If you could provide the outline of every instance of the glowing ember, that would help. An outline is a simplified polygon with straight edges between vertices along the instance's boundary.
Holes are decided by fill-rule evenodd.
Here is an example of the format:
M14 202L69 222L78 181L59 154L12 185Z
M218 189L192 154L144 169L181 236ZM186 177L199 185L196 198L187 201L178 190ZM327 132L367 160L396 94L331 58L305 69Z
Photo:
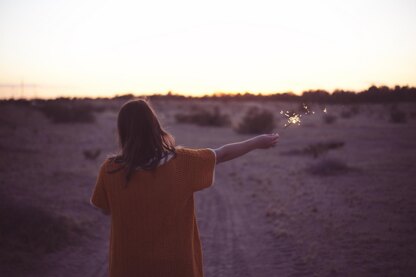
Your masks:
M295 114L291 116L287 115L289 114L284 114L286 115L288 119L287 120L288 123L287 123L283 126L287 127L292 124L296 124L300 125L301 121L300 117L302 116L298 114Z
M302 106L305 112L305 114L309 114L312 112L308 109L310 108L304 103L303 102Z

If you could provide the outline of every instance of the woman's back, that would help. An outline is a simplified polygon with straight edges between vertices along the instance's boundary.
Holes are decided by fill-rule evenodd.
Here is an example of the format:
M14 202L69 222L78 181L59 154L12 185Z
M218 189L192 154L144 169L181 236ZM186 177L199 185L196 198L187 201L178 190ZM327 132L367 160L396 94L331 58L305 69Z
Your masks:
M114 173L107 172L120 166L107 160L101 167L91 201L96 206L111 213L110 260L110 276L203 276L202 269L202 258L201 245L195 217L193 192L209 187L213 182L215 163L215 152L209 148L201 149L177 148L175 157L151 171L141 170L134 172L126 188L123 184L126 180L125 171L121 170Z
M207 148L200 149L176 148L173 136L164 130L160 124L155 113L145 100L131 100L123 105L118 113L117 126L120 152L102 164L90 202L111 216L111 226L109 260L110 277L203 277L203 266L201 246L194 210L194 192L211 186L213 182L215 165L222 162L234 159L257 148L268 148L277 144L278 134L261 135L241 142L228 144L214 150ZM174 156L164 164L159 165L169 154Z

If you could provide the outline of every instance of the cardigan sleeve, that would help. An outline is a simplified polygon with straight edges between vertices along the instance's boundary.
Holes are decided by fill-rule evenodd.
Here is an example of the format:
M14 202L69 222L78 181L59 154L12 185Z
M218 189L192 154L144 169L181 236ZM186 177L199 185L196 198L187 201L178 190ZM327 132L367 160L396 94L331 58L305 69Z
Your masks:
M188 149L187 162L187 170L189 173L190 180L190 185L193 192L201 190L210 187L213 183L215 178L215 174L216 156L215 151L209 148L203 148L199 149Z
M90 199L90 203L94 206L103 210L108 213L110 212L110 208L108 199L104 184L105 180L105 163L103 163L100 168L96 181L95 186L93 190L92 195Z

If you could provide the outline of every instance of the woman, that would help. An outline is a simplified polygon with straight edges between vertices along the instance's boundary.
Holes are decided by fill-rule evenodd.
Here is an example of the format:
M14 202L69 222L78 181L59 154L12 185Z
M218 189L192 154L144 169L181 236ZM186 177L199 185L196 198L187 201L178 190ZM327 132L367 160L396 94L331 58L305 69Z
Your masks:
M241 156L255 149L273 147L278 141L278 134L265 134L240 142L228 144L216 149L204 148L196 149L176 147L173 137L162 128L154 112L145 100L132 100L123 105L118 115L118 137L121 150L119 154L109 158L101 165L96 184L90 200L91 204L100 209L106 214L111 216L111 227L109 257L109 269L111 277L157 277L203 277L203 268L201 246L194 210L194 192L207 188L213 184L215 165Z

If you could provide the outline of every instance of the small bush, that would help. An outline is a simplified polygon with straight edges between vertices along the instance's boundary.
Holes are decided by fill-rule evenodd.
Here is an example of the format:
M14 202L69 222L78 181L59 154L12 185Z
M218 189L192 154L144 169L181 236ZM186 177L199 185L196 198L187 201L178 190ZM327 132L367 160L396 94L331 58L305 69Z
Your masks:
M318 156L325 154L329 151L332 150L338 149L344 147L345 143L346 142L338 141L331 141L333 142L329 142L312 144L303 149L303 152L308 155L312 155L314 158L318 158Z
M328 176L341 174L350 171L351 169L346 163L340 160L336 159L325 159L320 161L316 164L312 166L310 166L307 170L310 174L314 175L323 176Z
M337 118L335 115L332 115L326 114L323 116L323 120L325 124L332 124L336 122Z
M341 111L340 116L345 119L352 118L350 117L357 116L360 112L360 107L357 105L353 105L355 106L351 106L347 109L345 109Z
M243 134L255 134L268 133L272 132L275 127L274 114L267 110L261 110L255 107L252 108L248 110L248 111L236 129L236 132Z
M360 112L360 107L357 105L355 105L351 107L350 110L351 114L354 115L358 115Z
M396 108L397 109L391 109L390 114L390 121L394 123L406 123L407 121L407 114L404 112Z
M221 114L218 107L215 107L213 112L205 110L196 110L189 114L176 114L175 117L176 121L180 123L189 123L198 125L203 126L214 126L218 127L229 126L230 122L229 116L225 114Z
M352 117L353 115L351 111L343 110L340 114L341 118L348 119Z
M54 123L91 123L95 121L95 117L93 113L96 110L90 105L85 103L81 103L65 101L58 101L48 101L43 103L39 105L38 109L48 117Z
M85 159L92 160L96 160L101 153L101 149L99 148L95 149L87 149L83 151L83 152Z
M69 245L79 242L80 237L84 232L82 228L70 218L55 216L45 210L33 207L13 201L4 194L0 193L0 200L0 264L3 270L11 273L17 270L32 270L37 260L37 255L41 255L57 251Z
M340 148L344 147L345 143L346 142L340 141L331 141L327 142L323 142L312 144L309 145L302 149L296 149L285 152L282 152L282 154L291 155L309 155L315 158L317 158L320 156L325 154L331 150L339 149Z

